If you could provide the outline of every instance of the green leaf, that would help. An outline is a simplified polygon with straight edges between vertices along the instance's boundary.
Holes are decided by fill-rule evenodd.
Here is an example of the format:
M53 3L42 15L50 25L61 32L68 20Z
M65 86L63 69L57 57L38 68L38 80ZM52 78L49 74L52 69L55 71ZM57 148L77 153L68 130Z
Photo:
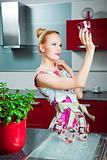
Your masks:
M28 101L28 98L25 98L24 101Z
M20 119L16 119L16 120L19 124L21 120Z
M17 107L13 104L11 104L11 108L14 109Z
M10 112L11 117L12 115L13 117L14 112L12 109Z
M2 116L0 117L6 117L8 113L5 111L3 113L2 111Z
M2 111L2 107L0 107L0 111Z
M18 89L14 92L17 94L21 91Z
M7 116L6 119L6 121L7 123L11 122L11 116Z

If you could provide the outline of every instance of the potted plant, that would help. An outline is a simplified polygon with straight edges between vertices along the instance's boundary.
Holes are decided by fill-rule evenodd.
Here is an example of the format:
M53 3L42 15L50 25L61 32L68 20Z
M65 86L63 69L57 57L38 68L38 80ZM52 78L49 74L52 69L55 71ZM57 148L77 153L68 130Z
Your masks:
M24 146L26 135L26 125L27 113L33 108L31 103L35 102L34 100L35 98L33 93L31 92L35 90L32 90L26 89L27 91L27 93L23 94L19 94L20 90L15 90L15 92L13 93L9 93L10 88L7 88L7 84L3 82L0 82L0 154L15 154L19 152L22 148Z

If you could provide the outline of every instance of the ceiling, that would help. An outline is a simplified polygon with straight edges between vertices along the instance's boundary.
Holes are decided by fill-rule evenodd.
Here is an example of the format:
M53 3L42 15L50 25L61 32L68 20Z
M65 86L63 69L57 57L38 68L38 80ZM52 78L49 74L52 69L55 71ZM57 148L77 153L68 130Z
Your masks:
M59 2L57 3L70 2L74 2L87 1L94 1L92 0L0 0L0 4L2 2L13 2L17 1L22 3L25 4L34 4L47 3L55 3Z
M44 3L52 3L61 2L59 3L64 2L71 2L73 0L6 0L8 1L4 0L0 0L0 4L2 2L8 2L6 1L11 2L17 1L20 2L24 4L36 4L39 3L37 4Z

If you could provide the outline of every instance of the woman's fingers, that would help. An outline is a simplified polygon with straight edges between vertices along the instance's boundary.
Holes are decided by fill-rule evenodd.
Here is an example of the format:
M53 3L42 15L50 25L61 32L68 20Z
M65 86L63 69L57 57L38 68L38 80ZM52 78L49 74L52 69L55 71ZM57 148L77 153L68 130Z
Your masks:
M89 42L91 46L91 48L94 48L95 50L95 46L92 40L92 34L90 32L89 38Z
M82 30L79 36L80 36L80 39L82 43L83 44L85 45L90 44L88 43L92 41L91 36L88 31L86 31Z
M80 38L82 44L85 44L86 43L86 39L84 30L80 30L79 34L79 38Z
M79 37L81 41L82 44L88 49L90 49L94 47L95 49L95 47L92 41L92 36L90 32L89 34L89 32L84 30L80 30L79 33Z
M79 37L81 41L81 38L82 30L79 31Z
M89 41L92 42L92 34L90 32L89 37Z
M86 31L85 36L86 40L86 44L89 44L89 33L90 32Z
M82 34L82 41L85 46L86 43L86 34L83 29Z

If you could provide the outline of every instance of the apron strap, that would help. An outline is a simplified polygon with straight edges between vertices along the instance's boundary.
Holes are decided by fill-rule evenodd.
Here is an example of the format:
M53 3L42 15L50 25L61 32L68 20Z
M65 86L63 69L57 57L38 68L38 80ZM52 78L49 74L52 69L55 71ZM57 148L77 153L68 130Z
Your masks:
M68 126L66 127L70 127L73 122L73 121L75 117L78 122L79 118L77 117L75 113L76 113L77 109L79 109L83 112L91 119L94 121L95 121L95 116L92 115L88 113L88 111L85 105L81 104L79 104L78 100L77 102L67 103L69 102L64 102L58 103L59 108L62 113L64 111L64 109L69 108L70 108L72 112L71 113L69 119Z
M90 114L89 113L85 105L81 104L79 104L79 106L82 111L83 112L91 119L94 121L95 121L95 116L94 116Z

